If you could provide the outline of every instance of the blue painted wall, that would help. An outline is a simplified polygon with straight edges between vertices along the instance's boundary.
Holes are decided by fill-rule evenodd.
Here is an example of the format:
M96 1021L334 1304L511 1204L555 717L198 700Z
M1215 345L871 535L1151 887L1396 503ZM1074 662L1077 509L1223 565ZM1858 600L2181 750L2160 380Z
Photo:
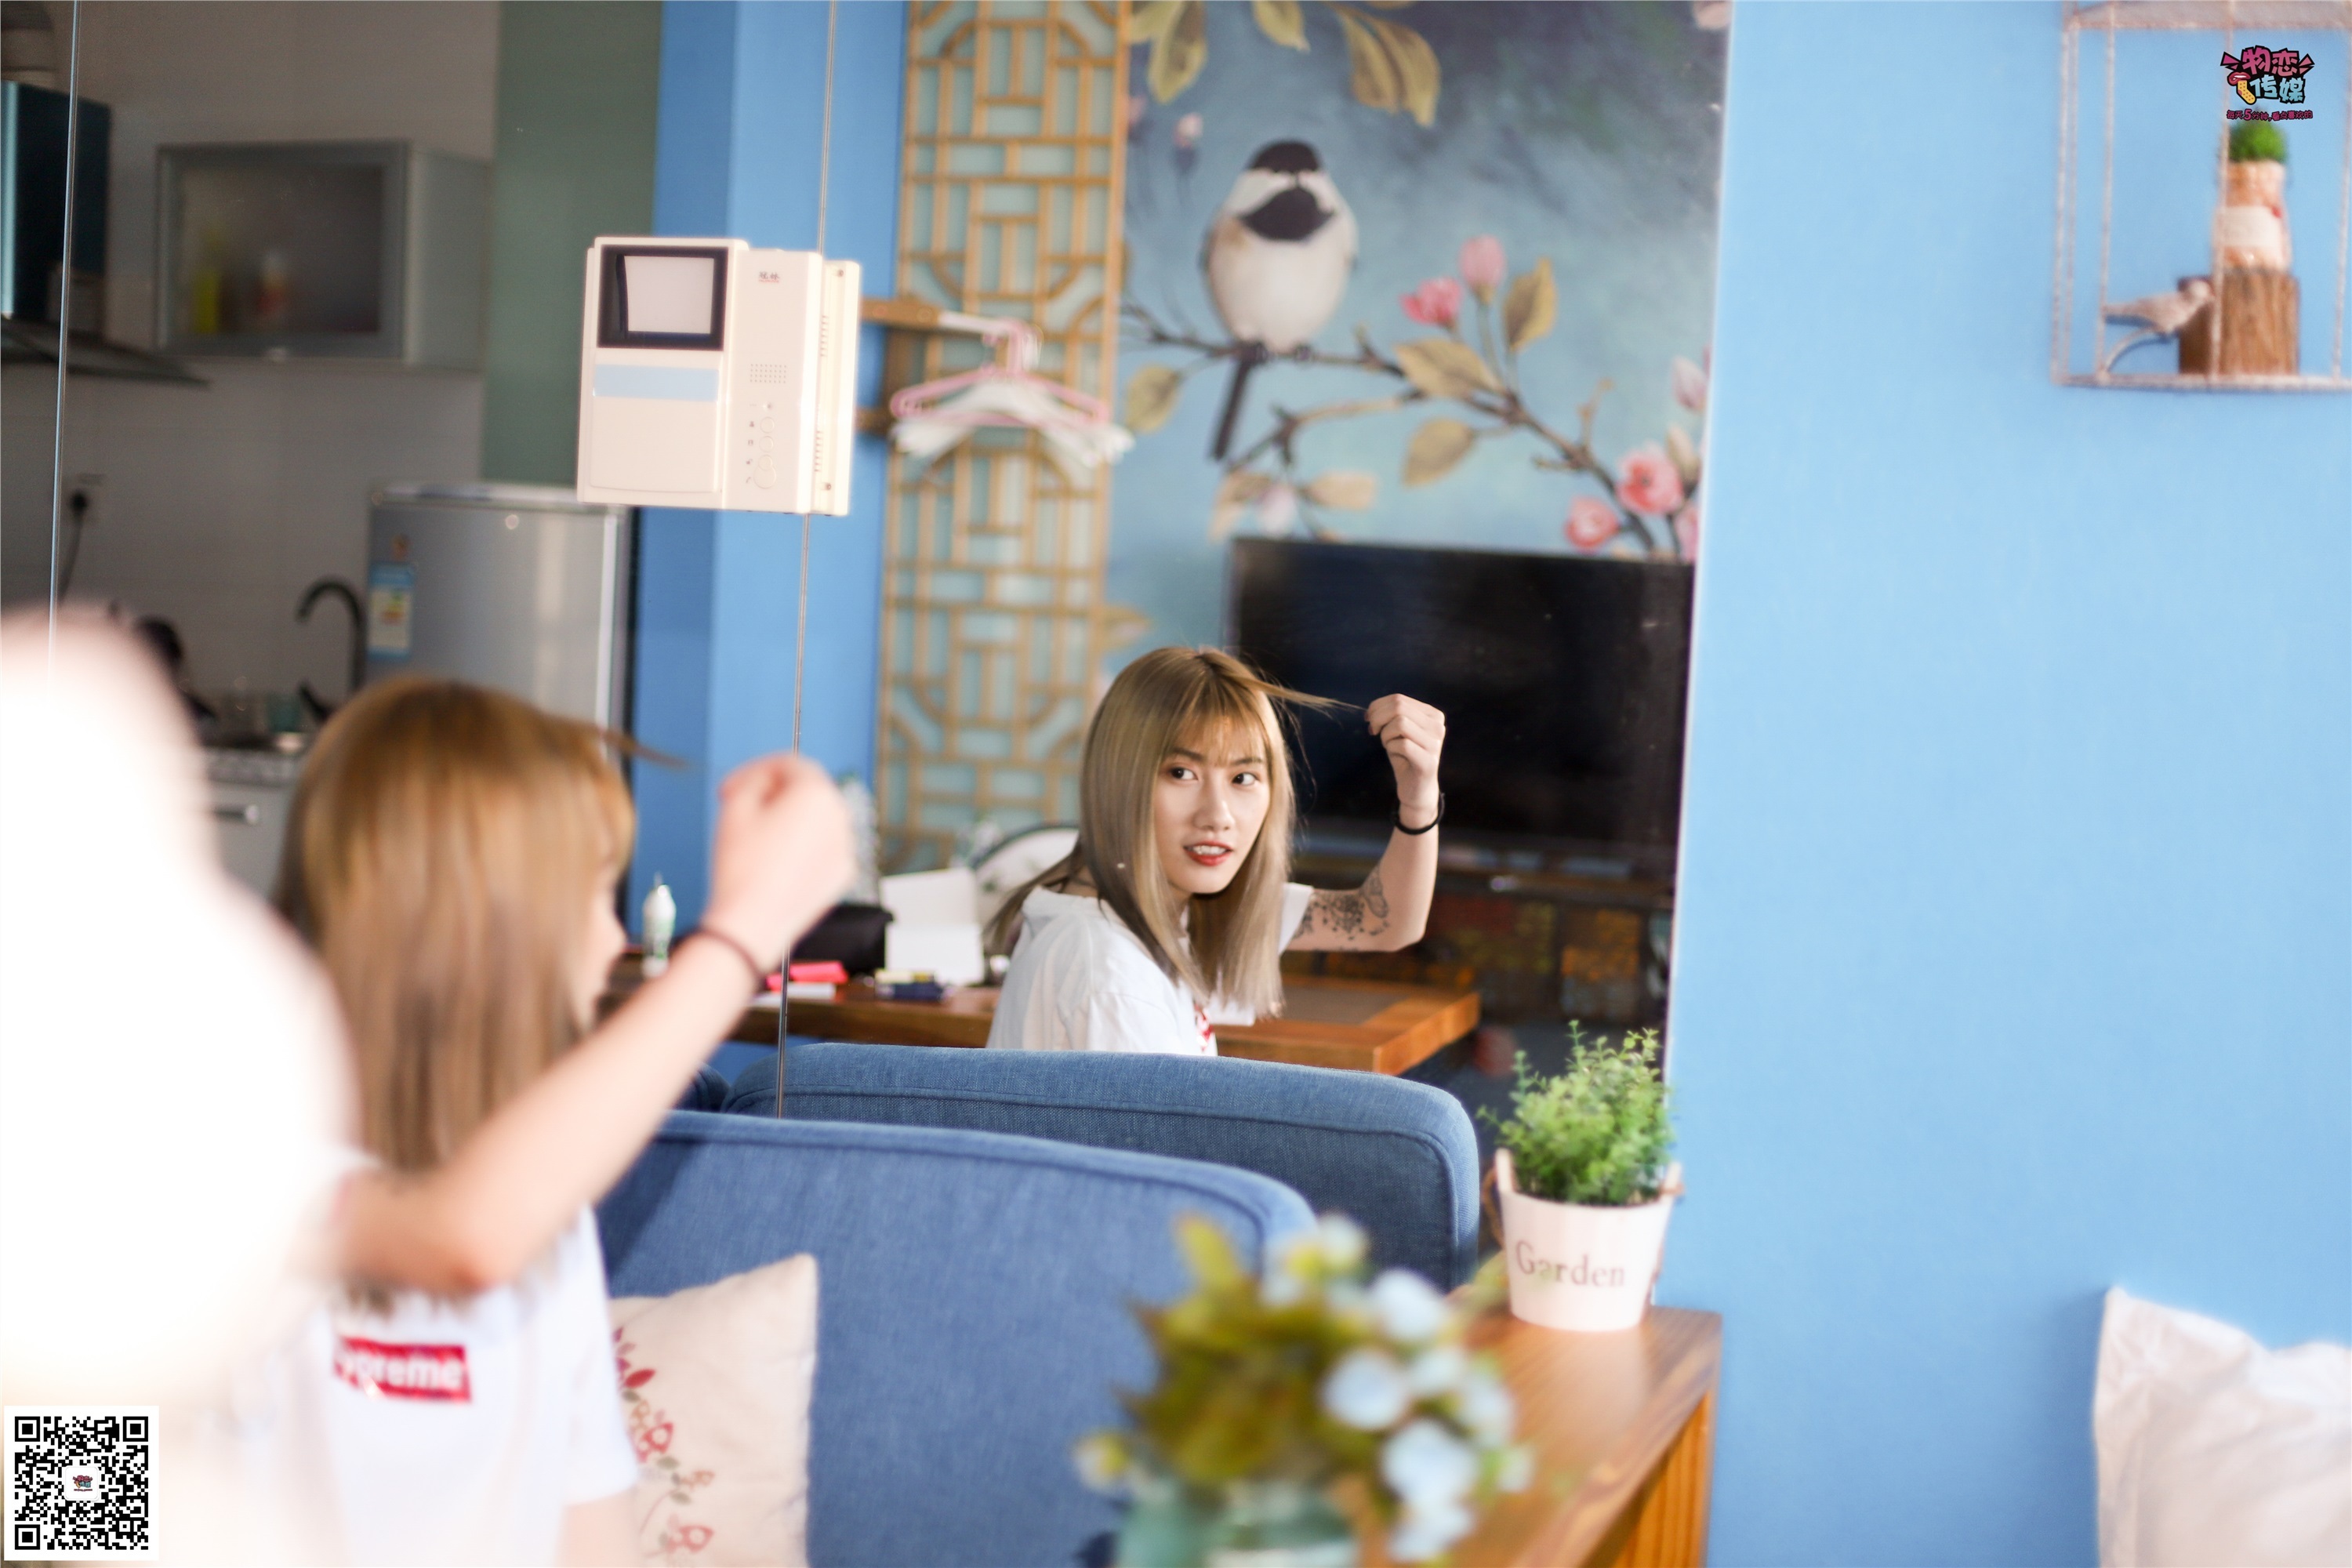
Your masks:
M717 784L740 762L789 746L801 524L796 516L654 509L644 514L635 731L644 742L686 760L684 770L636 767L641 831L632 879L631 908L657 872L676 889L681 928L698 917L706 891L709 834ZM657 233L743 237L757 246L815 247L827 15L825 5L670 0L665 8L654 226ZM802 749L835 772L872 778L881 587L881 525L886 455L880 442L862 437L856 448L851 517L814 521ZM868 293L890 293L895 268L906 11L898 4L840 5L825 253L861 263ZM868 329L861 344L861 404L874 403L880 380L881 334Z
M1706 545L1702 554L1672 1050L1692 1195L1675 1220L1664 1298L1722 1310L1727 1327L1712 1556L1719 1563L2089 1563L2096 1559L2089 1406L2100 1294L2110 1284L2238 1322L2273 1342L2352 1336L2352 404L2344 395L2182 395L2057 388L2048 379L2059 16L2055 5L1741 5L1732 38ZM2325 309L2334 212L2318 212L2299 257L2311 309ZM1867 112L1822 89L1832 61L1872 62ZM2219 115L2203 89L2181 112Z

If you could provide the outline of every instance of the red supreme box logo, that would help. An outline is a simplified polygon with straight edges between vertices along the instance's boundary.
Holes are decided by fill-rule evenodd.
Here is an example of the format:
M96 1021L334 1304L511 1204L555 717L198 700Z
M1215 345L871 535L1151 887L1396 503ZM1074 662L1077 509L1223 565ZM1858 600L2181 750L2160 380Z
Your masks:
M465 1347L461 1344L392 1344L339 1335L332 1367L337 1377L371 1396L470 1403L471 1396Z

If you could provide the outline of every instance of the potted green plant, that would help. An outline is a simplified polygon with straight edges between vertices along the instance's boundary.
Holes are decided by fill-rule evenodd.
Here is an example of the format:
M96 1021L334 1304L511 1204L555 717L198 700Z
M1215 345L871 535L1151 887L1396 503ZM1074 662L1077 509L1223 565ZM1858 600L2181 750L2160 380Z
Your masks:
M2292 252L2284 204L2287 143L2277 125L2258 120L2234 122L2228 132L2222 199L2216 216L2214 239L2219 268L2284 272L2291 267Z
M1074 1455L1087 1483L1131 1500L1117 1546L1120 1568L1350 1568L1361 1561L1358 1531L1374 1532L1391 1560L1419 1563L1439 1555L1471 1530L1477 1510L1496 1493L1526 1486L1532 1457L1511 1445L1515 1407L1491 1361L1465 1348L1465 1327L1491 1300L1474 1289L1451 1301L1414 1273L1393 1268L1365 1284L1365 1237L1350 1221L1329 1215L1315 1229L1281 1244L1263 1281L1243 1268L1222 1229L1198 1215L1179 1221L1179 1238L1195 1280L1192 1293L1165 1308L1137 1310L1159 1361L1159 1381L1146 1393L1122 1395L1132 1426L1089 1434Z
M1611 1332L1639 1325L1658 1272L1670 1211L1679 1190L1679 1166L1667 1163L1672 1142L1668 1089L1658 1070L1659 1042L1655 1030L1635 1032L1613 1046L1589 1040L1571 1025L1572 1061L1563 1072L1548 1079L1535 1073L1521 1054L1513 1114L1507 1121L1485 1113L1498 1130L1495 1173L1501 1210L1498 1225L1512 1312L1523 1320L1557 1329Z

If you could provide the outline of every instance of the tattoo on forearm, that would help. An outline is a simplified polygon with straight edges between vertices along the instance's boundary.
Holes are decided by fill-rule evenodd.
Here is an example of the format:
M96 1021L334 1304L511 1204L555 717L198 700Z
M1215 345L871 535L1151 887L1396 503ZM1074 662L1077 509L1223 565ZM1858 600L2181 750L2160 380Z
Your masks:
M1390 923L1391 912L1379 867L1375 867L1360 889L1351 892L1319 890L1311 898L1306 929L1321 933L1352 937L1372 934L1385 930Z

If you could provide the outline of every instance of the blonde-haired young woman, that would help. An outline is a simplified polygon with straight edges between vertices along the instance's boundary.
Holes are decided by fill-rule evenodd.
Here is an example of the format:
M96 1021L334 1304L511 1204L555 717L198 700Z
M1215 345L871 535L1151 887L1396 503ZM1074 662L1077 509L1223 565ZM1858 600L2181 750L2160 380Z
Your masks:
M1082 763L1079 842L1068 857L1007 898L992 931L992 946L1012 955L987 1045L999 1048L1214 1055L1213 1026L1280 1010L1283 949L1395 951L1420 939L1434 888L1443 713L1400 694L1381 698L1367 710L1367 726L1386 749L1400 791L1394 826L1381 861L1356 890L1318 890L1287 880L1296 809L1279 702L1327 705L1265 682L1237 659L1218 650L1168 647L1141 656L1117 677L1088 727Z
M723 786L706 919L664 974L599 1026L595 1004L624 940L613 906L634 833L634 813L601 731L457 681L408 679L369 688L327 725L298 785L280 884L279 904L324 963L352 1035L365 1170L344 1189L338 1271L362 1288L316 1311L272 1358L266 1399L240 1432L258 1470L326 1510L329 1556L351 1562L634 1562L635 1456L623 1422L610 1347L603 1266L590 1203L624 1172L764 973L847 884L851 865L845 813L823 773L796 758L772 757L740 769Z

